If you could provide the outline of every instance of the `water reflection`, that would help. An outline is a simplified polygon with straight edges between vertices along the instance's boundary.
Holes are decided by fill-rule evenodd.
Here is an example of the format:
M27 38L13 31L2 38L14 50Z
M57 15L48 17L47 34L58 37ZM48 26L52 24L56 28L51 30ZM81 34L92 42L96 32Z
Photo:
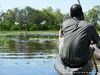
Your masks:
M58 40L54 37L42 36L34 35L36 36L30 35L22 34L20 35L4 35L0 36L0 75L11 75L9 74L16 75L56 75L56 73L54 67L55 57L57 52L58 52L57 48L57 44Z
M53 37L49 37L45 38L40 36L27 35L23 34L25 35L20 34L22 35L10 36L4 36L2 37L3 41L0 42L3 42L1 46L0 47L0 58L6 59L10 58L8 59L20 59L25 58L23 59L34 58L41 58L45 57L46 59L47 55L49 57L54 57L57 52L57 44L58 40L57 39Z

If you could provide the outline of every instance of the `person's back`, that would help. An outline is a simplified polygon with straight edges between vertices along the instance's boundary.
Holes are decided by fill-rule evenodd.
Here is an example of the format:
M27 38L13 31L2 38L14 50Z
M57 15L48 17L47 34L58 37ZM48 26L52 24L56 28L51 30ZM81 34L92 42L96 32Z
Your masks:
M70 10L71 14L71 19L69 19L63 22L61 31L60 32L60 36L58 37L63 38L63 43L61 49L60 47L59 60L60 61L59 64L60 64L61 61L62 65L61 64L59 68L58 64L57 66L58 62L55 66L56 70L61 74L59 75L63 75L64 71L67 72L65 71L69 72L68 71L70 72L73 68L74 70L74 72L90 72L91 71L93 67L92 68L92 64L91 60L94 52L94 48L90 47L91 42L92 40L94 44L98 44L99 42L99 35L97 33L95 28L92 23L90 23L84 20L84 16L81 6L78 4L74 4L71 8ZM75 68L78 70L75 71L74 67ZM78 73L76 74L81 75L83 74L79 74ZM62 67L62 71L60 71L61 69ZM64 75L68 75L66 74L68 73L64 74ZM87 74L89 73L85 73Z
M68 63L73 64L79 64L85 62L86 62L91 59L93 54L94 50L90 51L89 47L90 48L91 39L92 41L93 39L94 43L97 43L98 42L98 38L97 36L99 35L95 34L96 32L93 25L92 24L87 22L83 20L78 20L78 19L74 17L74 18L68 20L63 22L63 28L62 28L64 36L63 34L63 36L64 40L61 53L60 54L62 59L66 60Z

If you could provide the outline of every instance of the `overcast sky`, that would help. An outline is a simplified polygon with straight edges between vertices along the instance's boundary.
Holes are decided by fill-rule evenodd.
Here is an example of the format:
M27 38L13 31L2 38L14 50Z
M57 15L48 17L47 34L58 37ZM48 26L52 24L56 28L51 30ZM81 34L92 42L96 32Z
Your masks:
M77 0L1 0L0 3L0 7L1 5L0 10L3 10L4 12L8 10L8 9L12 9L16 7L20 8L20 9L25 7L26 6L31 6L33 8L41 10L44 8L51 7L54 9L54 10L58 8L62 11L61 12L65 14L67 12L69 12L70 7L73 3L74 4L78 3ZM92 8L97 5L100 5L100 0L80 0L80 2L83 8L83 11L86 12Z

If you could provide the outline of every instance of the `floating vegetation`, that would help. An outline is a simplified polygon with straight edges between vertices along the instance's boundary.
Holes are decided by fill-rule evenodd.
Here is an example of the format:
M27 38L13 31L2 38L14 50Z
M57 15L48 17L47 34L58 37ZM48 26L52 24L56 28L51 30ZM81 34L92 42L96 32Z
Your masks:
M0 46L8 45L9 38L7 36L3 35L1 36L0 37Z

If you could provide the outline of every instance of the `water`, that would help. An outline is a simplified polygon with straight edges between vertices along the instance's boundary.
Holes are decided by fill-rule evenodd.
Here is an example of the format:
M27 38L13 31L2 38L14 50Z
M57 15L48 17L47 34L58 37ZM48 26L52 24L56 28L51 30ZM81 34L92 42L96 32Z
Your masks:
M1 41L0 42L0 75L56 75L56 70L55 72L54 66L56 55L58 52L57 44L58 42L57 38L53 37L45 37L29 35L24 35L20 34L22 35L11 35L13 36L6 35L8 36L4 35L0 36Z

